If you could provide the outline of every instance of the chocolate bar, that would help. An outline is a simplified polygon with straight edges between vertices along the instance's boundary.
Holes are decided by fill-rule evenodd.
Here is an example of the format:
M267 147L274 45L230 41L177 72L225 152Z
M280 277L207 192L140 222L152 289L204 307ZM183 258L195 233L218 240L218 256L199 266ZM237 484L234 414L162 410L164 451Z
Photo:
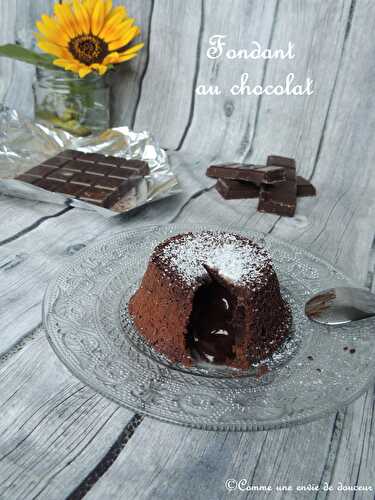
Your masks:
M130 190L135 185L137 180L149 174L149 168L146 162L138 160L128 160L121 158L94 153L89 154L71 150L67 150L20 175L16 179L26 182L50 191L62 193L105 208L110 208Z
M265 163L269 166L275 166L291 168L295 170L296 168L296 164L295 159L287 157L280 156L274 155L269 155L267 158L267 163Z
M231 164L211 165L207 170L206 175L210 177L216 178L245 181L255 183L253 184L260 185L261 183L270 184L278 183L285 180L285 173L284 168L275 165L267 166L235 163Z
M316 194L316 190L315 188L310 181L301 176L297 176L297 197L315 196Z
M259 195L259 188L255 185L251 183L228 179L218 179L218 180L215 186L216 190L221 194L224 199L246 199L257 198Z
M296 207L297 197L296 170L295 159L283 157L273 155L267 158L267 165L274 165L284 167L286 179L285 181L277 184L271 185L262 184L260 191L259 199L258 210L263 212L272 213L283 216L294 216Z

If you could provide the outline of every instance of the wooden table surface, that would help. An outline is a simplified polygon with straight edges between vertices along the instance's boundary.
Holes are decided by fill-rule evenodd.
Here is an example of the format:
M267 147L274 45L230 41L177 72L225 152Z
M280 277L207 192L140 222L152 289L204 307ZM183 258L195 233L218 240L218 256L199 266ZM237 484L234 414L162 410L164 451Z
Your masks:
M343 411L302 426L254 433L205 432L166 424L116 406L75 379L55 356L40 329L42 300L47 283L71 256L100 237L144 225L177 221L186 223L201 222L260 230L305 248L329 261L359 283L374 289L375 164L375 1L365 0L127 0L128 10L142 25L147 49L117 77L113 91L113 123L127 125L137 130L149 129L170 152L170 158L184 191L180 196L149 205L137 214L109 220L82 210L0 196L0 498L6 500L83 498L96 499L201 499L250 498L373 499L374 491L338 492L339 484L375 487L375 427L373 387ZM319 197L300 199L294 219L256 212L256 200L223 201L203 174L208 163L224 160L263 162L270 152L297 158L299 172L313 181ZM299 79L314 78L315 94L308 96L233 96L226 92L219 96L198 96L193 92L197 84L218 84L225 90L238 81L243 71L249 71L252 82L264 85L282 82L290 71ZM0 43L15 41L30 45L33 21L54 3L48 0L0 0ZM227 33L228 47L245 48L255 39L265 47L285 47L290 39L296 45L294 60L215 61L206 57L209 36ZM4 60L0 62L0 101L31 117L33 68ZM273 485L274 493L227 492L223 482L228 478L246 478L252 485ZM320 491L296 492L296 486L320 485ZM294 491L275 491L277 485L293 487ZM329 493L322 488L326 482L334 487Z

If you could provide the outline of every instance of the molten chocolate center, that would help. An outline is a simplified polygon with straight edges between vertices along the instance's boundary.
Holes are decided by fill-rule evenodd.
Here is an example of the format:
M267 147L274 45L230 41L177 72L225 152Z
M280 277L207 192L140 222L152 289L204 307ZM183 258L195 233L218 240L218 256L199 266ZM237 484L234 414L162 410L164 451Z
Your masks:
M190 320L188 339L188 346L193 354L197 353L202 358L206 361L217 363L223 363L229 359L233 359L234 355L232 348L234 343L234 333L231 326L234 306L233 298L226 288L216 282L212 282L208 284L201 286L195 295L193 303L193 308Z

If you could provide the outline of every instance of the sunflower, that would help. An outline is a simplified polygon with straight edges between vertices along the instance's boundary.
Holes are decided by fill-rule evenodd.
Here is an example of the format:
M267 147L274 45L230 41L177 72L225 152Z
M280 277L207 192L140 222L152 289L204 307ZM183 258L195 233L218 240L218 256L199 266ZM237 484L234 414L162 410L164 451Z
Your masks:
M53 64L78 74L82 78L94 71L103 76L113 65L127 61L135 57L144 44L140 43L127 47L132 40L140 34L140 28L134 25L134 19L129 18L124 6L112 7L112 0L72 0L61 4L55 4L53 16L43 15L40 21L36 23L39 33L36 33L39 48L43 51L56 57Z

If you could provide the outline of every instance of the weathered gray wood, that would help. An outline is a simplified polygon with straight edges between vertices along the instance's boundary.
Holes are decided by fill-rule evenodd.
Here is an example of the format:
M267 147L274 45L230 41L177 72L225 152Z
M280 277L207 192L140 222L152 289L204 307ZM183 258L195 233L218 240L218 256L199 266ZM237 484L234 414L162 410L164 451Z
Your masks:
M48 282L58 269L72 254L90 241L107 228L109 224L106 220L88 212L83 213L78 225L70 229L70 221L78 219L70 211L56 219L47 219L34 230L23 235L13 241L0 246L0 260L2 264L1 273L2 277L0 319L2 325L0 354L8 349L21 338L41 322L41 302ZM16 316L17 322L13 323ZM48 234L48 239L44 236Z
M57 499L67 497L103 458L131 419L133 414L96 394L74 378L57 359L52 351L44 334L38 334L27 342L23 349L4 362L0 362L0 405L1 409L0 430L0 499L23 500L27 498Z
M0 211L1 215L0 232L0 245L9 238L11 238L18 233L26 230L36 224L43 218L52 216L61 211L64 207L33 201L24 200L20 203L19 199L9 197L4 195L0 195Z
M194 83L194 76L196 72L197 56L196 48L199 43L202 13L202 0L191 0L187 2L176 2L172 0L155 1L150 30L150 38L149 59L140 90L140 100L136 113L134 126L136 130L148 129L157 137L163 146L172 149L176 148L183 133L185 125L188 121Z
M141 88L143 77L147 67L149 59L149 54L148 50L149 42L149 34L154 0L144 0L141 2L138 0L130 0L125 2L126 7L130 17L135 18L137 24L141 29L141 34L139 40L145 43L145 47L140 53L138 57L133 60L128 62L120 71L117 70L112 80L112 121L114 126L134 126L135 115L141 92ZM122 0L118 0L113 4L123 4ZM145 129L149 129L146 125Z
M13 1L5 0L0 0L0 22L1 28L0 39L0 43L19 43L28 48L33 48L35 41L33 34L35 30L35 21L40 18L42 13L50 13L53 4L53 0L17 0ZM15 61L10 61L0 58L0 101L11 108L15 108L28 117L32 117L34 112L34 103L32 86L35 76L35 68L30 65Z
M186 191L183 196L149 206L134 216L110 222L77 209L45 222L0 248L0 321L5 328L0 337L0 353L28 333L39 321L43 287L69 255L100 235L139 225L173 220L224 224L229 229L236 226L266 231L315 251L364 284L374 235L373 122L374 99L371 87L373 76L371 62L375 47L369 33L374 32L375 6L370 0L315 2L298 0L274 2L232 2L230 6L205 1L191 10L190 2L162 2L148 3L132 1L129 5L147 28L150 22L150 58L148 65L144 54L134 62L134 74L129 75L129 89L125 89L126 80L117 82L116 120L120 122L135 113L137 127L151 129L170 148L180 148L183 153L172 158ZM146 418L109 471L92 488L89 498L161 498L227 498L223 483L226 477L245 477L257 484L306 484L320 481L374 484L373 391L369 392L342 413L301 427L250 434L215 434L173 427ZM27 404L36 409L52 401L47 419L30 435L5 431L15 451L6 459L0 438L0 483L4 480L6 498L32 498L43 488L42 498L65 497L99 461L125 421L119 418L115 433L110 422L95 438L97 426L90 435L92 443L70 464L70 456L73 439L93 424L101 407L106 415L111 411L102 399L85 392L83 407L74 406L75 418L85 408L85 421L76 420L70 427L64 386L74 391L74 384L41 340L26 342L21 352L0 366L0 388L5 387L5 416L0 424L6 427L13 418L23 419L23 428L34 425ZM203 176L207 161L226 159L262 160L270 152L295 155L304 175L312 175L319 192L319 198L300 200L294 220L256 212L256 201L223 202L215 191L202 191L213 182ZM209 35L228 32L228 42L238 48L255 39L278 48L291 39L296 43L297 58L289 66L279 62L251 62L250 70L255 83L276 83L290 70L300 79L311 73L316 82L316 94L307 98L256 98L199 97L192 94L194 83L232 83L245 69L234 62L215 64L204 56ZM35 205L21 201L5 203L0 208L7 210L11 224L0 228L0 240L28 228L45 213L51 215L56 207ZM180 86L171 86L177 67L185 73ZM6 13L10 33L14 33L14 10ZM32 372L34 358L43 369L41 378ZM271 498L301 498L295 493L275 494ZM51 457L47 436L58 438ZM59 434L56 422L69 428L67 436ZM177 30L189 33L189 49ZM227 497L254 498L254 494L231 494ZM329 498L354 498L333 492ZM355 498L373 498L367 494L356 493ZM171 44L165 32L174 30ZM88 457L96 445L100 452ZM0 13L4 12L4 0L0 0ZM3 366L8 378L1 381ZM175 59L183 53L187 61ZM58 412L63 407L68 418ZM164 56L162 69L157 65ZM317 498L327 498L322 491ZM361 176L356 175L360 164ZM189 19L193 25L186 28Z
M223 2L219 9L215 0L209 0L204 3L204 22L197 71L197 85L218 85L222 91L221 96L202 96L196 95L192 103L191 115L178 146L186 151L210 152L212 160L239 160L251 136L257 119L259 99L255 96L232 96L229 91L232 85L238 83L244 70L250 72L253 85L262 83L267 62L262 59L247 61L241 60L209 59L206 53L209 46L209 38L213 35L226 34L227 48L251 48L252 39L258 41L262 47L269 47L272 40L278 1Z
M242 433L216 433L179 428L160 423L156 426L149 418L142 424L110 470L93 488L88 495L89 500L104 498L121 499L126 491L130 498L142 500L147 498L174 499L241 498L304 498L301 494L276 492L276 485L289 485L294 487L305 484L307 478L310 483L319 483L321 471L318 466L319 462L323 464L330 445L327 429L332 430L332 419L328 418L315 423L293 428L268 432ZM271 493L228 492L225 488L225 480L231 478L240 479L244 478L254 485L272 485L275 490ZM300 440L303 431L303 448L292 453L290 447ZM314 445L320 431L321 437L318 447ZM138 477L142 477L142 488L139 487ZM143 447L147 435L149 446ZM314 453L305 452L314 447Z
M373 491L358 491L355 495L355 499L369 499L374 497L375 475L374 465L375 453L375 443L374 438L375 434L374 423L374 390L372 389L362 396L354 403L350 405L345 413L345 417L342 423L342 428L340 438L340 447L334 461L330 465L330 482L335 489L340 487L340 484L350 486L356 485L373 487ZM354 497L353 492L349 491L346 492L340 491L341 496L338 498L349 499ZM328 497L330 500L338 497L331 493Z

